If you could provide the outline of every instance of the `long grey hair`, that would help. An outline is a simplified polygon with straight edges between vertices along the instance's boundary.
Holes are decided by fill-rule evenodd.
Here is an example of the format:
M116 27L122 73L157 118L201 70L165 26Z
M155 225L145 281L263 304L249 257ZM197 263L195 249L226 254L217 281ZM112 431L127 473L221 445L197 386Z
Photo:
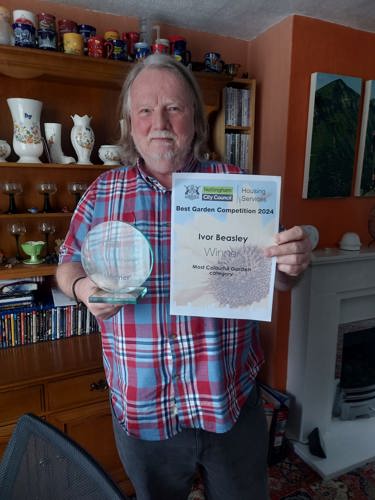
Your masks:
M143 61L135 63L134 66L128 74L122 88L120 101L121 136L119 142L122 145L124 153L124 161L134 164L139 157L139 154L136 148L131 135L131 121L130 117L131 105L130 92L132 84L138 75L143 71L147 69L160 69L169 71L182 80L188 87L191 93L194 110L194 119L195 133L192 145L192 151L194 158L199 159L207 152L207 126L204 109L203 101L200 89L191 71L178 61L171 56L163 54L153 54L144 59Z

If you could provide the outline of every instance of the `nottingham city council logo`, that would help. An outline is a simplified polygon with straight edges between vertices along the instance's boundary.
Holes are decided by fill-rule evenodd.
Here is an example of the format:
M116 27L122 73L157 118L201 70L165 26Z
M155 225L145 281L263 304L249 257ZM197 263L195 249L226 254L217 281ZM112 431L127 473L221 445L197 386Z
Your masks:
M194 200L199 198L199 191L200 187L196 185L190 185L186 186L185 184L185 198L189 199L190 200Z

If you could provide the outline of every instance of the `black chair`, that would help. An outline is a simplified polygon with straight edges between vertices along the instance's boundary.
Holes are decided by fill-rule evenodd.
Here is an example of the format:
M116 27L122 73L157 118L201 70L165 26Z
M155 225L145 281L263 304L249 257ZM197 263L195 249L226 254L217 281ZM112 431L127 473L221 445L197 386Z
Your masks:
M115 484L98 464L78 445L59 430L32 414L25 414L18 421L6 449L0 465L0 500L84 500L109 500L126 499Z

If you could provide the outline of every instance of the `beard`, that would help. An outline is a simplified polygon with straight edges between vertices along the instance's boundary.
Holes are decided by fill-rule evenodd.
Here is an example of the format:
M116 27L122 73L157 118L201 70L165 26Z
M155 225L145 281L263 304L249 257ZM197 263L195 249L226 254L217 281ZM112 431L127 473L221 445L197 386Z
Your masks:
M141 151L142 148L138 148L136 144L137 150L146 163L152 163L156 166L162 166L165 164L170 165L172 161L179 169L191 151L191 147L179 148L176 145L177 136L169 131L164 131L162 130L150 133L147 139L151 145L153 139L163 139L172 141L171 142L170 146L161 151L155 150L151 148L147 151Z

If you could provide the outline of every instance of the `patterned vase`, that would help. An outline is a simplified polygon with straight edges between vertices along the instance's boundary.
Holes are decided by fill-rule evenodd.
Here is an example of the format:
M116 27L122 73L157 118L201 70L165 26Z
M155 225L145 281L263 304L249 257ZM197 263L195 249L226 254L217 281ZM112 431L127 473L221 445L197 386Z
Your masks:
M87 116L89 115L80 116L76 114L70 117L73 119L74 125L71 131L71 141L78 158L77 164L92 164L90 157L93 149L95 138L94 133L90 125L91 117Z
M19 157L18 163L41 163L39 158L43 152L43 145L40 128L40 116L43 103L37 100L24 98L8 98L7 101L13 120L13 148L15 152Z
M51 160L54 163L66 164L75 163L75 159L73 157L65 156L62 150L61 145L61 135L62 125L59 123L44 123L45 135Z

